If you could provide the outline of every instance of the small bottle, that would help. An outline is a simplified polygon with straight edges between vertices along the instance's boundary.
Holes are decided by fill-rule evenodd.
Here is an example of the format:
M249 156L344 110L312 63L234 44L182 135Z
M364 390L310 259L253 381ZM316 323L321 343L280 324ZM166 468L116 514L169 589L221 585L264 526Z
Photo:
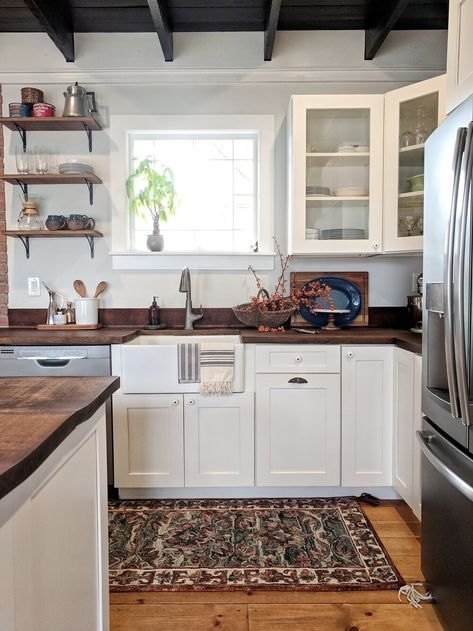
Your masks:
M148 310L148 324L151 326L156 326L160 324L160 309L157 303L157 296L153 296L153 301L151 305Z
M72 306L72 302L67 302L67 307L65 311L66 319L66 323L69 324L74 324L75 322L75 310Z

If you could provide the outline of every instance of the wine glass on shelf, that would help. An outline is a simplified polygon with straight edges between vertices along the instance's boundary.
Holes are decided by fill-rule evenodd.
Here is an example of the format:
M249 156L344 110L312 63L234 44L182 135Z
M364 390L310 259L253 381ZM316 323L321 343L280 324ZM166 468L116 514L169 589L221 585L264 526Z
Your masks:
M405 122L405 127L404 131L400 136L399 140L400 148L404 148L415 145L415 138L414 134L410 131L409 126L410 126L409 122L410 118L409 114L406 114L404 118Z
M427 139L429 135L425 125L426 121L426 112L424 107L419 106L417 110L417 114L415 124L413 131L414 139L416 145L424 144Z

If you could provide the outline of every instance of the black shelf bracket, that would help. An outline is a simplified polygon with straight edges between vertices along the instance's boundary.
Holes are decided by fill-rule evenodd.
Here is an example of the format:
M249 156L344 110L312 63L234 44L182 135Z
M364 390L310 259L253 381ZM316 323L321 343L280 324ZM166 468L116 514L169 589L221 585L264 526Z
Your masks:
M29 236L25 235L18 235L18 237L24 245L26 253L26 258L29 259L30 257L30 249Z
M87 135L88 140L88 144L89 152L92 152L92 131L88 124L83 122L82 124Z
M92 205L93 205L93 183L87 179L84 179L85 184L86 183L89 193L89 204Z
M19 185L22 191L24 198L25 201L28 201L28 184L22 180L18 179L14 180L16 181L17 185Z
M89 235L85 235L86 238L89 244L90 250L91 259L95 258L94 257L95 249L95 243L94 236Z
M22 141L23 151L24 152L26 152L27 144L27 136L26 131L20 124L16 123L14 123L16 129L20 135Z

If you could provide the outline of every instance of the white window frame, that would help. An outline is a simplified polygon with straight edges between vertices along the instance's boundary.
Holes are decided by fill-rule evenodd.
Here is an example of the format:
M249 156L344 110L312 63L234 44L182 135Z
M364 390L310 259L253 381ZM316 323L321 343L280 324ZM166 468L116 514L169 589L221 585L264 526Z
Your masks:
M274 231L274 159L275 123L273 115L204 115L146 116L112 115L110 119L111 160L110 189L112 208L112 260L114 269L181 269L185 266L198 270L247 270L249 263L261 270L274 270L274 250L272 238ZM130 221L125 186L129 161L127 140L130 133L173 130L180 131L217 131L227 130L258 131L260 140L259 153L259 183L258 252L253 253L217 252L139 252L130 250Z

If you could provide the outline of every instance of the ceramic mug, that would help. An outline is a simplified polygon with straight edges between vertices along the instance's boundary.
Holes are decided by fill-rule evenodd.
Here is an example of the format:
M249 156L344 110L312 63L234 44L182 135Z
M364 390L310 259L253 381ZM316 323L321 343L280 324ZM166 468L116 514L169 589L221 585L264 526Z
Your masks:
M67 225L70 230L82 230L93 229L95 225L95 219L91 218L86 215L75 214L71 214L67 220Z
M61 230L65 228L67 220L66 220L65 216L61 215L48 215L45 224L47 229L53 231L57 230Z
M76 324L81 325L94 325L98 323L98 298L77 298L75 301L75 310Z

